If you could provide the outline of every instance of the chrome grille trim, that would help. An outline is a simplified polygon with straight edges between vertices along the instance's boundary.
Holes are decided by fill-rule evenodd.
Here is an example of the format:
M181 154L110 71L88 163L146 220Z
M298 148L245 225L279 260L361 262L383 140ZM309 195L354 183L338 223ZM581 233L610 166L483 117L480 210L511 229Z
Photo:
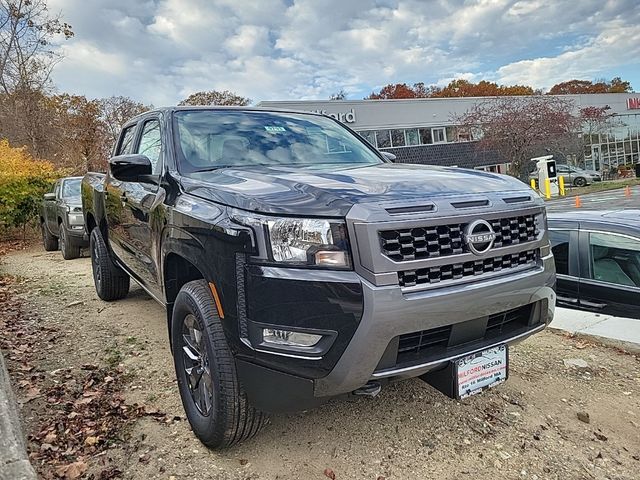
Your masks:
M446 265L436 266L398 272L398 284L404 288L420 286L427 286L461 280L468 277L472 278L488 274L505 271L509 271L516 268L537 266L540 255L539 248L495 257L481 258L461 263L454 263Z

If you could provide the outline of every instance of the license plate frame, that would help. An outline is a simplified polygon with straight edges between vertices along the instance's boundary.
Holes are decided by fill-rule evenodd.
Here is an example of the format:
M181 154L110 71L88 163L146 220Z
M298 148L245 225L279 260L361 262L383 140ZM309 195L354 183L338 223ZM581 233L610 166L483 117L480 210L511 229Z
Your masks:
M455 398L460 400L487 390L503 383L508 379L509 373L509 358L508 345L503 344L485 349L457 359L453 361L454 389Z

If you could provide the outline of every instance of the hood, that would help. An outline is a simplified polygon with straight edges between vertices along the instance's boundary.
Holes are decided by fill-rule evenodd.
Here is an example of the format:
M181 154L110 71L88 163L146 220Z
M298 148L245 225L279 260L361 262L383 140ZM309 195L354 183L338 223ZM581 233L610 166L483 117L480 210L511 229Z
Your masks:
M474 170L418 165L388 163L373 166L340 168L332 167L270 167L260 166L241 168L228 168L195 174L190 178L182 178L183 187L187 193L205 199L250 211L274 214L343 217L354 204L400 200L420 202L438 196L524 190L528 188L524 183L512 177Z

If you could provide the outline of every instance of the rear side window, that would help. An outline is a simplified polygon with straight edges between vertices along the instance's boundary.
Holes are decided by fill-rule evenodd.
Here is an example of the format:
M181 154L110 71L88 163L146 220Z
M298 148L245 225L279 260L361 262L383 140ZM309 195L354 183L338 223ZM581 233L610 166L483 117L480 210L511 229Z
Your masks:
M560 274L569 275L569 245L570 231L554 230L549 231L549 235L556 266L556 272Z
M132 148L135 129L135 125L127 127L122 134L120 142L117 150L115 155L122 155L131 153Z

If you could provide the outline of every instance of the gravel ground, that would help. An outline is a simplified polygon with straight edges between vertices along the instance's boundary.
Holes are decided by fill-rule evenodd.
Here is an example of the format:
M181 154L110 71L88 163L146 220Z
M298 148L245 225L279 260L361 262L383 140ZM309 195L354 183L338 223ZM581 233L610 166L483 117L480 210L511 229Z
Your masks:
M418 379L392 384L376 398L350 397L307 412L273 416L270 424L257 438L224 452L210 452L194 438L184 417L174 377L163 309L135 285L127 298L115 303L104 303L95 296L88 257L65 262L58 252L44 253L39 247L7 254L0 264L0 273L14 277L23 306L30 309L40 330L54 332L43 351L32 352L42 378L53 378L61 367L79 371L82 365L115 366L126 375L125 402L143 404L147 410L163 412L166 422L143 415L130 426L124 441L111 442L109 449L83 459L89 465L84 477L142 479L158 478L175 480L200 478L233 479L383 479L637 479L640 465L640 360L625 352L545 331L510 350L511 374L506 384L461 402L448 399ZM18 397L23 397L22 415L28 431L35 436L48 412L46 399L30 399L22 385L16 385ZM33 439L29 449L35 453L43 447ZM577 367L564 365L570 359L584 360ZM46 464L38 466L42 475L49 476ZM111 469L112 477L104 475L105 469Z

